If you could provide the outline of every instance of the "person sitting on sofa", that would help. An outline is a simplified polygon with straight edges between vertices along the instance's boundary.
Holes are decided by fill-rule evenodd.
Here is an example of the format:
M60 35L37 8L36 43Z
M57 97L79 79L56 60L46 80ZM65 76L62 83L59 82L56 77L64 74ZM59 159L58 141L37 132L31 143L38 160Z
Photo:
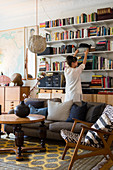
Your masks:
M81 82L80 75L85 67L85 65L87 61L87 57L89 50L88 48L84 53L85 53L85 54L83 62L79 67L78 66L77 68L78 64L76 56L79 50L77 49L75 52L74 56L67 56L67 62L68 66L65 68L64 73L66 80L66 90L65 101L73 100L73 102L80 102L82 99L82 91Z

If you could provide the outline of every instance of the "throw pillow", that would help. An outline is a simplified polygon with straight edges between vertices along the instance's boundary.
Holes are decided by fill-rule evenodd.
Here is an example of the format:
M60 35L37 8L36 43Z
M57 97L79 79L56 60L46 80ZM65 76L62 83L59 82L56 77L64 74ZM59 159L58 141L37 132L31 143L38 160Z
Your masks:
M66 122L73 122L75 121L71 118L75 118L79 120L83 120L84 121L86 116L87 108L87 103L83 102L82 101L82 106L79 106L75 104L72 105L70 113L68 119L67 118Z
M104 111L100 117L93 126L90 126L93 128L99 130L110 131L112 126L111 122L109 118L105 112ZM98 146L103 145L102 141L96 132L94 131L89 130L86 135L85 138L85 143L91 146L96 146L94 145Z
M47 120L62 121L66 121L67 117L68 118L72 104L73 104L73 100L62 103L58 102L55 102L48 100L48 113Z
M85 121L93 123L95 123L101 115L105 107L105 103L102 103L98 105L91 105L88 110L87 113L85 120Z
M104 113L108 114L107 115L113 124L113 106L109 105L107 105L104 110Z
M48 109L46 106L46 108L42 108L38 109L34 107L30 104L28 105L30 109L30 114L37 114L42 115L46 117L47 117L47 113Z

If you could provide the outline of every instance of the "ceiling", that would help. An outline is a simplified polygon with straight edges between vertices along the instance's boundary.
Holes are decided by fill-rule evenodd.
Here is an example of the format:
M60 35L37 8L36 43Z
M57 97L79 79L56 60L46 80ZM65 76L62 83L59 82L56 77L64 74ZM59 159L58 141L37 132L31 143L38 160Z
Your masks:
M41 22L46 21L44 20L54 19L60 17L70 16L75 14L76 15L80 15L78 14L82 11L89 11L102 7L106 7L113 6L113 0L69 0L37 0L38 2L38 21ZM16 27L27 26L36 24L36 0L0 0L0 30Z

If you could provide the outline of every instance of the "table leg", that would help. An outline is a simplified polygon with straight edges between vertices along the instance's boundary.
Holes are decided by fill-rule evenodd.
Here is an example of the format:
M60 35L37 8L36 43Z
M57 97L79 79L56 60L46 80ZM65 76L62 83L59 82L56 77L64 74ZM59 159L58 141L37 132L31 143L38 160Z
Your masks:
M17 147L16 156L16 160L19 161L23 160L22 152L21 147L23 146L24 142L24 133L21 129L21 125L16 125L14 130L15 138L15 144Z
M41 142L41 146L44 150L41 151L46 151L45 145L46 133L46 126L44 125L44 121L42 121L40 127L39 126L40 130L40 136Z
M3 135L6 134L1 131L1 123L0 126L0 139L2 134ZM1 104L0 106L0 116L1 114Z

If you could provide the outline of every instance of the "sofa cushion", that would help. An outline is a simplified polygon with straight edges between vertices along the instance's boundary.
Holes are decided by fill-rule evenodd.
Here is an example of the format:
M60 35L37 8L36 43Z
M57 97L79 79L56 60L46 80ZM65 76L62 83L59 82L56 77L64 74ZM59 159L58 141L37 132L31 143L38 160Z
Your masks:
M87 103L86 102L82 102L82 106L79 106L75 104L72 105L70 113L68 119L67 118L66 122L73 122L75 121L71 118L75 118L79 120L83 120L84 121L86 116L87 108Z
M48 108L47 107L43 108L40 108L38 109L34 107L30 104L28 105L30 109L30 114L37 114L42 115L46 117L47 117L48 112Z
M102 103L100 104L94 105L90 105L88 104L89 109L88 110L86 116L85 121L93 123L95 123L97 120L101 115L106 105L104 104L106 103Z
M60 130L64 129L69 130L71 130L73 123L71 122L53 122L55 123L50 123L49 126L49 130L51 131L60 133ZM81 130L81 125L84 125L80 123L77 123L75 127L74 132L79 133Z
M73 100L68 101L63 103L57 102L55 102L48 100L48 113L47 120L62 121L68 120L67 119L69 115L72 104L73 104Z
M26 124L22 124L22 127L26 127L30 129L29 130L32 128L33 129L39 129L39 127L41 124L41 122L37 122L37 123ZM45 120L45 124L44 125L48 128L49 128L49 124L53 122L51 121Z
M33 106L33 107L38 109L39 108L43 108L44 106L44 101L33 100L32 102L32 100L30 101L31 100L25 102L26 105L30 105L29 104Z

